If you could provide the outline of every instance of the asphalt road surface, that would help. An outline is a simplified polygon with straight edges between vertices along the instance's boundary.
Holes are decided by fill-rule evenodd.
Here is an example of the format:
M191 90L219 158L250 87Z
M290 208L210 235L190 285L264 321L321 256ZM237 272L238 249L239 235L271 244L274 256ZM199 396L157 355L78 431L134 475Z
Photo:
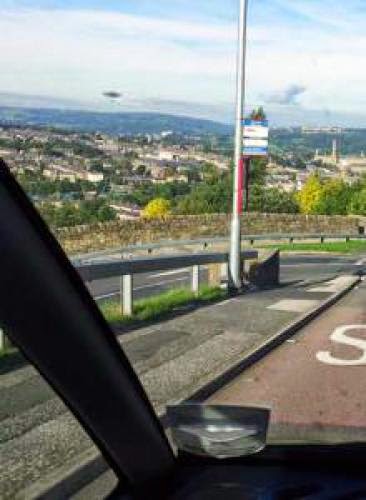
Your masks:
M284 284L299 281L309 282L325 280L340 274L352 274L366 268L366 260L365 256L358 255L354 256L334 256L318 254L314 255L301 255L283 256L281 259L281 280ZM182 287L189 287L191 279L191 269L184 269L165 271L142 274L134 276L134 295L137 299L155 295L167 290ZM120 297L120 277L108 278L110 279L99 280L88 284L89 288L96 300L106 300ZM201 278L204 282L207 278L207 273L204 268L201 272Z
M342 300L303 329L295 336L267 356L210 399L210 403L217 404L254 405L268 407L272 409L270 432L270 441L343 442L366 441L366 282L365 281ZM321 287L314 287L314 293L319 293Z
M164 271L142 274L138 274L134 276L134 295L137 299L159 294L167 290L190 286L192 269L179 269L177 270ZM88 284L89 289L96 300L108 300L118 298L120 294L120 277L115 277L96 281ZM200 275L204 280L207 274L203 269Z
M170 320L123 336L121 342L139 374L151 398L159 407L174 398L188 397L193 383L199 383L229 364L242 358L247 349L251 349L301 314L303 305L308 307L328 296L330 291L323 282L336 276L363 271L366 261L362 256L348 257L320 255L282 257L281 281L290 285L276 289L248 294ZM29 365L0 376L0 498L16 498L15 493L27 491L26 495L17 498L30 498L29 485L36 481L52 476L59 467L67 469L80 463L81 457L90 452L91 442L52 391ZM306 420L294 420L297 426L305 426L316 416L300 412L310 402L313 407L319 399L327 399L319 392L322 382L317 382L317 376L323 377L324 373L319 369L312 374L306 372L306 355L293 350L298 344L286 343L284 347L295 356L281 361L285 368L281 379L281 368L271 377L259 389L270 388L267 393L245 391L246 401L253 402L254 396L259 395L259 403L273 404L273 423L270 436L290 436L286 419L298 415ZM139 297L148 296L166 289L187 286L190 281L190 270L159 272L135 276L135 294ZM119 296L119 278L93 283L89 285L95 298L101 300ZM344 355L334 350L334 341L329 340L330 329L317 346L317 353L330 351L333 356ZM361 381L353 378L354 388L351 397L363 408L362 395L365 391ZM331 400L346 406L347 393L338 395L336 385L329 385ZM362 287L363 296L351 294L352 300L348 308L362 310L366 292ZM300 388L307 385L307 379L313 387L313 400L303 393L297 400L296 380ZM357 359L363 351L352 346L351 359ZM341 418L332 423L339 438ZM347 322L360 321L348 311ZM255 377L250 375L245 384L257 384ZM333 367L326 364L316 360L324 371ZM345 392L349 386L341 386L342 377L334 379ZM103 498L88 491L85 498ZM350 431L348 424L340 430L348 436ZM352 421L354 432L361 429ZM269 397L277 394L279 398L272 401ZM355 410L353 406L349 410L354 418ZM310 294L309 288L319 289ZM319 409L326 414L328 407ZM331 374L326 380L331 384ZM285 411L284 419L280 411ZM265 359L272 359L272 354ZM281 403L288 401L287 406Z

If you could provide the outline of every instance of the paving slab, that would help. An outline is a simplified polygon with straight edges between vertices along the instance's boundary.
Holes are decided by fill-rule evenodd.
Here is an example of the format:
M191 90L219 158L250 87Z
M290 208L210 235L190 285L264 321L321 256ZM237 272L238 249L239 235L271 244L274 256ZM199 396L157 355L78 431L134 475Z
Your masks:
M310 300L304 299L301 300L297 299L284 299L268 307L268 309L280 311L297 312L299 313L308 311L315 307L318 302L314 300Z

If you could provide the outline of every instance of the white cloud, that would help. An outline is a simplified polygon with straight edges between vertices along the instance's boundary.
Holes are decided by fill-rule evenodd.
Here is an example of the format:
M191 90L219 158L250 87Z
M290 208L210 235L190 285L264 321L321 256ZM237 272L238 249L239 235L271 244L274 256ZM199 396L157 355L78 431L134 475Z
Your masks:
M50 95L102 103L102 91L113 89L127 94L126 105L157 100L204 103L230 107L234 97L236 42L237 36L235 23L223 22L185 22L144 17L103 11L79 10L0 9L1 63L0 90L41 95ZM366 99L364 92L366 77L363 66L366 43L364 32L365 13L360 13L360 1L348 0L348 10L339 2L307 0L274 0L269 12L274 18L264 15L259 19L250 17L248 56L248 101L259 104L262 96L281 95L293 85L306 88L306 92L297 99L299 103L309 108L366 112ZM280 14L282 8L294 16L293 23Z
M29 91L39 93L47 92L70 97L97 96L102 90L116 86L118 89L132 91L148 96L182 97L185 93L192 97L198 88L197 100L201 99L204 86L207 94L213 80L225 79L229 83L235 60L233 52L235 33L231 26L216 26L171 22L103 12L89 11L46 11L25 10L1 12L0 31L3 40L0 61L2 67L1 90L13 89L24 92L26 83ZM217 98L222 90L212 94Z

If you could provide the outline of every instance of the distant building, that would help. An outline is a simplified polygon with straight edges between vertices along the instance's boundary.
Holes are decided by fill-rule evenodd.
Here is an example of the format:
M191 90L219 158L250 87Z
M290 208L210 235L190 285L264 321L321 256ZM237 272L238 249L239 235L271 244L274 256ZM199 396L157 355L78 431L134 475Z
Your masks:
M167 150L163 149L165 150L160 150L158 153L158 158L159 160L174 161L179 161L181 157L179 151L173 150Z
M86 180L93 183L97 183L103 181L104 179L104 174L102 173L96 172L92 172L84 171L82 175L84 178Z
M340 159L339 166L340 170L345 173L362 174L366 173L366 158L363 156L348 156Z
M126 176L122 177L122 183L129 186L142 186L142 185L151 183L151 179L141 176L135 175L137 176Z
M111 204L110 207L116 211L117 215L120 220L134 220L141 217L141 210L138 206L125 203L126 204L120 205L122 204Z
M75 172L69 169L67 169L58 165L50 165L49 167L44 169L43 171L43 175L47 178L51 179L52 180L68 180L71 182L76 182L77 177Z
M162 131L160 135L162 137L160 138L165 138L173 135L174 132L172 130L168 130L166 131Z
M295 183L296 189L297 191L301 191L308 179L311 174L309 173L311 172L301 172L296 175L296 185Z
M68 180L71 182L76 182L76 180L85 180L93 183L97 183L103 181L104 177L104 173L93 172L89 172L82 169L73 168L67 167L60 165L55 164L51 165L43 170L43 175L48 178L54 180Z
M168 183L178 182L183 183L188 183L189 181L189 175L187 174L179 173L181 174L176 173L178 174L171 176L169 176L164 180Z
M339 127L307 127L305 126L301 129L303 134L317 134L321 133L330 134L341 134L343 131L343 129Z
M336 166L338 166L340 159L340 154L339 143L337 138L334 138L332 142L332 151L331 155L321 154L319 154L319 150L317 149L315 153L314 160L315 161L319 161L325 164Z

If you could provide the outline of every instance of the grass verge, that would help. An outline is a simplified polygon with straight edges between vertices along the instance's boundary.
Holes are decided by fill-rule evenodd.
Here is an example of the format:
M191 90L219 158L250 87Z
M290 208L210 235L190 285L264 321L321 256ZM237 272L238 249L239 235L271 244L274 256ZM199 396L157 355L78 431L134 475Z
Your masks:
M303 251L339 253L349 254L361 252L366 250L366 241L362 240L351 240L348 242L336 241L332 241L321 243L304 243L282 244L265 245L261 248L278 248L279 250L288 252L295 251Z
M171 290L150 298L142 299L135 302L133 314L131 317L122 316L119 302L113 301L106 302L100 305L102 313L109 323L126 323L138 321L150 321L156 319L169 313L180 307L190 304L204 304L222 299L227 296L227 292L219 287L210 287L206 286L201 288L198 295L187 289L181 289Z

